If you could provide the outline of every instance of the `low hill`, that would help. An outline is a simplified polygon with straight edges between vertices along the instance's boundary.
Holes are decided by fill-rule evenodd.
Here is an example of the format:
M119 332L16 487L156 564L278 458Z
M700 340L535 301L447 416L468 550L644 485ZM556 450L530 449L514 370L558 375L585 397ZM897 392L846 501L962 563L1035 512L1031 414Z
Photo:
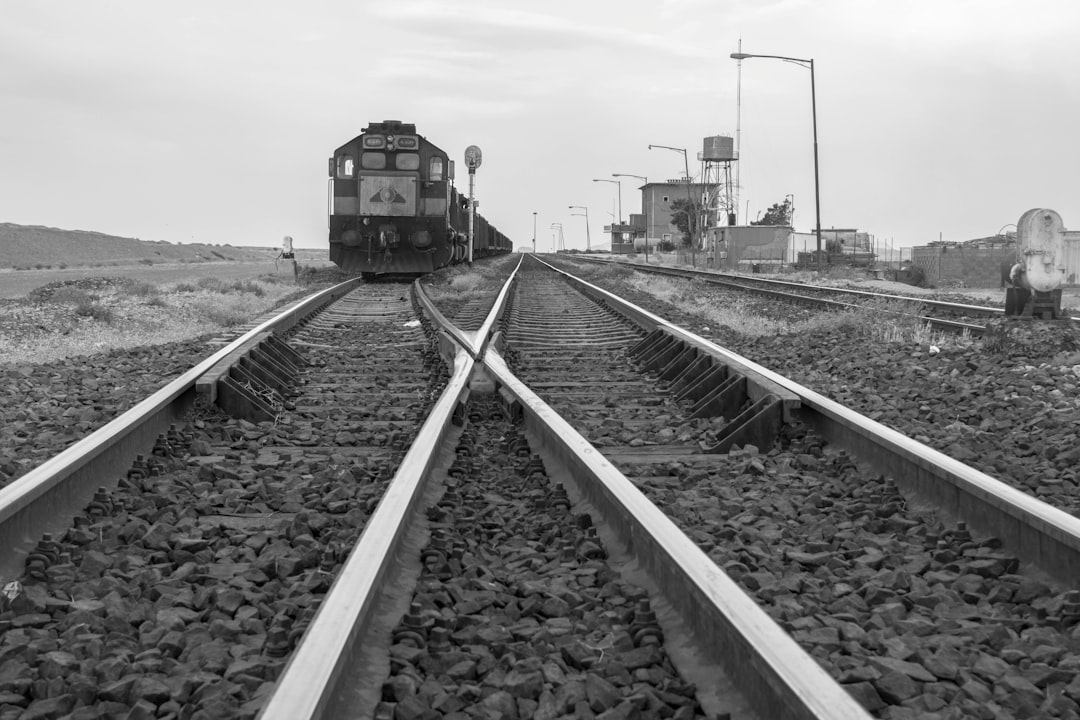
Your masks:
M63 266L113 266L118 265L193 262L273 260L280 248L195 244L174 244L164 241L145 241L134 238L119 237L96 232L0 223L0 268L31 269L55 268Z

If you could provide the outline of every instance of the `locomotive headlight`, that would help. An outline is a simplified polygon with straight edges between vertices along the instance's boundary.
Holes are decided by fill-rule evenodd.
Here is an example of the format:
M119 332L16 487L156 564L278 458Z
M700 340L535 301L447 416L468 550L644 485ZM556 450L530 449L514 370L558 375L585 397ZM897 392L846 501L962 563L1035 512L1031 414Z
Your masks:
M444 172L444 163L442 158L438 157L432 157L430 162L429 175L429 181L442 181Z

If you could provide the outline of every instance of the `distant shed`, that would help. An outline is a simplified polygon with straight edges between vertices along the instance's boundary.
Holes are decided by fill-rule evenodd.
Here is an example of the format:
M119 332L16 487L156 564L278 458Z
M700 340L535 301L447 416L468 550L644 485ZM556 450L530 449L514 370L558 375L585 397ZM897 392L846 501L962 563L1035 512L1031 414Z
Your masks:
M1015 263L1016 255L1015 235L1010 233L1003 236L993 236L960 243L936 243L912 248L912 263L924 271L929 282L935 284L943 282L958 282L967 287L1000 287L1002 265ZM1080 231L1066 231L1065 277L1067 285L1080 285Z

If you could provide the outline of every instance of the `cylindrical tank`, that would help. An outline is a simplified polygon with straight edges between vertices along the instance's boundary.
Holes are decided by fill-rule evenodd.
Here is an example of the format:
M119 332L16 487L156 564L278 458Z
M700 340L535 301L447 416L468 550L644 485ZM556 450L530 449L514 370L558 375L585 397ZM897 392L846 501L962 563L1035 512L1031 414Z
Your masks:
M1065 278L1065 241L1063 221L1056 211L1043 208L1036 208L1025 212L1017 224L1017 248L1024 271L1020 286L1041 292L1049 292L1061 287Z
M702 159L706 161L727 161L734 160L734 149L733 138L729 136L718 135L704 138L704 145Z

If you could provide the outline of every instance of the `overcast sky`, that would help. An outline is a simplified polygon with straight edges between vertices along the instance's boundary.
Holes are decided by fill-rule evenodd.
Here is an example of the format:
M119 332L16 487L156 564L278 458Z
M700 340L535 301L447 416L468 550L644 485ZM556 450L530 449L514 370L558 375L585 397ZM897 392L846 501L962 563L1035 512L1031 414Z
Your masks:
M617 185L591 180L625 172L663 181L683 174L681 155L648 144L688 148L693 176L705 136L736 135L738 64L728 56L738 51L815 59L822 227L854 227L902 246L993 235L1033 206L1056 209L1068 228L1080 228L1080 60L1077 56L1080 4L1072 0L497 0L332 0L307 2L7 0L0 11L0 221L87 230L157 240L275 246L288 233L299 247L326 247L327 157L371 121L404 120L459 161L459 187L468 187L461 154L470 143L484 150L476 190L481 212L519 246L532 243L535 211L538 249L550 250L553 223L563 224L567 248L585 246L585 220L567 206L587 205L594 245L617 208ZM742 62L739 222L794 194L796 230L810 231L815 223L810 71L777 60L751 59ZM640 211L638 180L622 178L622 214Z

